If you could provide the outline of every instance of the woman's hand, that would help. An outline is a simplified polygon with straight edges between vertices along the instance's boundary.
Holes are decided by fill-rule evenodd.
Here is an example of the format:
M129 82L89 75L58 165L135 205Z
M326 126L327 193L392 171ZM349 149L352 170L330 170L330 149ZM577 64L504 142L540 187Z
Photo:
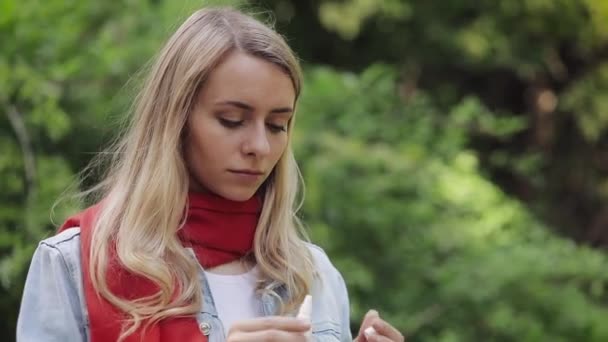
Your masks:
M365 316L360 328L358 335L354 341L357 342L404 342L404 336L395 328L385 321L381 319L377 311L371 309ZM365 337L364 330L372 326L375 329L376 333L368 337Z
M280 341L299 341L304 342L308 340L305 333L311 329L311 324L307 321L291 317L273 316L259 318L235 322L231 327L227 337L227 342Z

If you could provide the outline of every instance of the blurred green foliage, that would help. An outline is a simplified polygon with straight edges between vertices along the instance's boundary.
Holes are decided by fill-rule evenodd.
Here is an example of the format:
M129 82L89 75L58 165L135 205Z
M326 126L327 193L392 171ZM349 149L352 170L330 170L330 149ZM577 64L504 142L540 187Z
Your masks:
M400 1L394 0L298 1L258 1L254 5L273 10L277 25L305 61L306 84L298 112L295 148L306 182L306 201L302 214L314 241L324 247L345 277L351 295L353 332L367 309L375 308L413 341L608 341L607 255L554 233L565 230L581 240L603 229L601 217L588 221L589 213L602 213L608 191L602 149L605 145L607 120L608 56L608 7L604 1L533 0L467 1ZM63 202L51 216L54 201L76 180L76 174L115 132L136 90L140 72L179 23L202 3L198 1L0 1L0 295L1 331L12 337L25 273L36 242L53 233L54 225L79 205Z
M478 117L489 114L478 102L466 98L446 116L430 103L422 92L405 103L395 93L395 70L383 65L373 65L360 74L339 73L323 67L309 68L306 91L299 108L297 146L307 186L307 196L303 219L310 225L313 238L324 246L348 280L351 293L354 322L353 329L357 328L357 319L370 307L382 308L387 318L415 340L444 341L490 340L495 341L602 341L608 338L608 330L603 322L608 316L605 287L608 277L605 255L554 235L529 214L527 209L480 175L479 162L475 153L467 148L466 126ZM505 131L513 126L507 121Z
M481 172L508 193L523 202L554 231L595 246L608 247L608 143L608 103L605 99L608 89L606 68L608 63L608 3L603 0L483 0L479 1L347 0L294 1L280 0L262 0L266 5L275 10L279 29L292 38L291 44L308 63L329 65L340 70L361 71L379 61L395 66L401 93L407 98L421 89L442 112L448 113L466 97L484 104L489 113L468 127L469 146L478 154ZM523 129L508 134L485 124L504 118Z

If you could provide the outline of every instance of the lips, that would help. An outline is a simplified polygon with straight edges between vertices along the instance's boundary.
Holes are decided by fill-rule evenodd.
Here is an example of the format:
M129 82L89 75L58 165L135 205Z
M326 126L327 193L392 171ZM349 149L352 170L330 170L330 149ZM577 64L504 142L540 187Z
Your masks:
M230 172L240 174L256 176L259 176L264 174L264 172L257 170L248 169L245 169L241 170L229 170Z
M232 176L235 182L245 185L250 186L255 184L259 184L260 181L265 177L264 173L258 170L246 169L242 169L240 170L228 170Z

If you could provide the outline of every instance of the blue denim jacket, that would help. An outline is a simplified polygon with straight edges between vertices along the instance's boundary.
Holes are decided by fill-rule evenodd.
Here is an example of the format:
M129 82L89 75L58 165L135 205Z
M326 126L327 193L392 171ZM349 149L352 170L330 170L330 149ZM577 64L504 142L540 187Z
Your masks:
M80 228L70 228L55 236L41 241L33 257L25 285L17 326L17 342L42 341L80 342L89 341L88 317L84 297L80 255ZM343 279L321 248L311 244L309 246L320 276L313 285L311 293L313 300L312 323L314 341L352 341L349 325L349 306L347 292ZM203 286L203 308L196 318L202 333L208 336L210 342L225 341L226 334L220 321L202 268L199 272L199 278ZM276 314L279 300L270 295L263 295L261 299L264 315ZM279 291L279 296L285 296L284 291Z

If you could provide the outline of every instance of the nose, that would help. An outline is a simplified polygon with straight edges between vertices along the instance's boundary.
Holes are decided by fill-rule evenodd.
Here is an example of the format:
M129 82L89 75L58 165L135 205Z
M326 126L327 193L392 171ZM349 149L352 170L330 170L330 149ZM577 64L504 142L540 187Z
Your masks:
M242 147L243 151L246 155L250 155L258 157L267 156L270 152L270 143L268 138L268 134L264 122L260 125L254 125L247 135Z

